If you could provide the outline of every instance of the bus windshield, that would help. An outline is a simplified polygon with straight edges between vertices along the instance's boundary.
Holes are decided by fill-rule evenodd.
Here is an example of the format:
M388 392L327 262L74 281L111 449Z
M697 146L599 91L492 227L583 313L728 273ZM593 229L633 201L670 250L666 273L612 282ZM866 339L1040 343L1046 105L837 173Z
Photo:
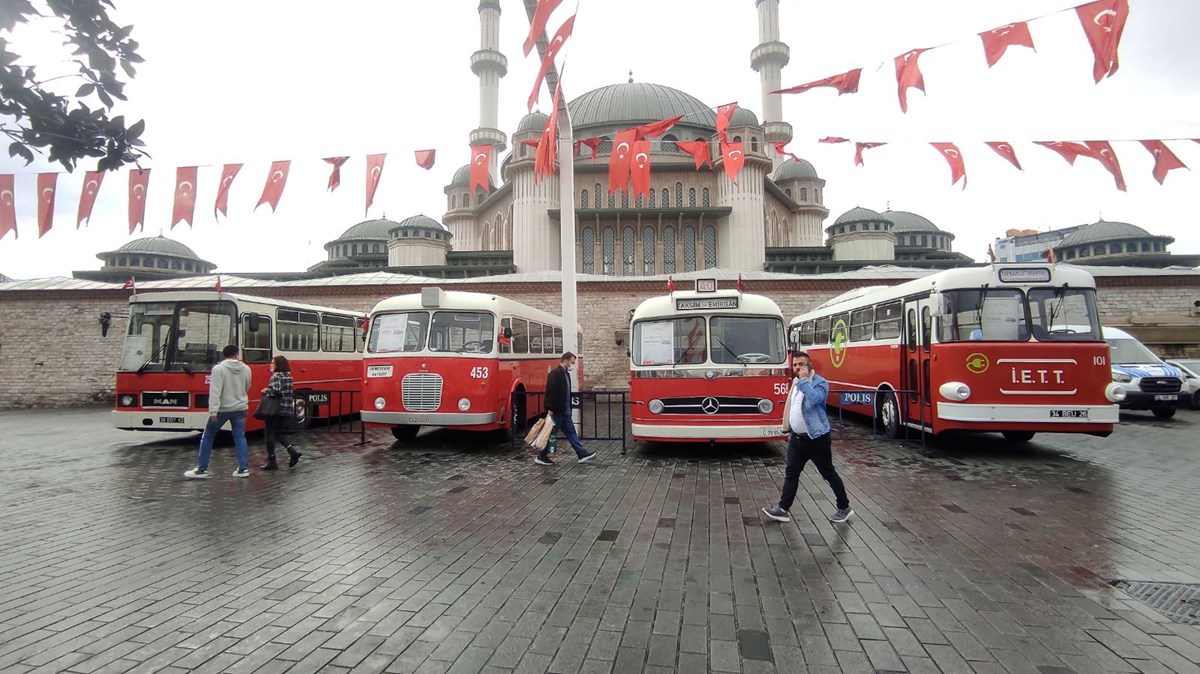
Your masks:
M420 352L424 347L430 319L429 313L424 311L416 312L381 314L374 317L370 325L370 335L368 341L368 353Z
M1029 335L1024 298L1019 289L974 289L970 290L950 290L942 292L943 314L940 319L939 342L968 341L1026 341Z
M495 338L494 326L496 320L491 313L438 311L434 313L430 333L429 350L437 352L476 353L490 353L494 350Z
M633 363L644 366L690 364L704 363L707 358L706 347L705 320L703 316L643 321L634 324L632 339L632 351L631 355Z
M1028 290L1028 295L1033 337L1039 341L1099 341L1101 337L1095 290L1085 288L1060 288L1032 288Z
M772 317L739 317L713 316L710 321L711 333L710 337L712 361L716 363L783 363L786 357L785 340L782 320Z
M182 301L178 302L137 302L130 305L130 319L122 355L118 370L127 372L164 371L207 372L222 359L221 352L225 345L236 343L236 306L228 301Z

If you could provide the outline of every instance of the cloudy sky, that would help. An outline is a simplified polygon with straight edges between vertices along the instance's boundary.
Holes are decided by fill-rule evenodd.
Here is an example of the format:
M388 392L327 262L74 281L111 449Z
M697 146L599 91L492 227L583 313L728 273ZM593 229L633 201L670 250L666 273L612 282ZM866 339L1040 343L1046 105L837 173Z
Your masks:
M101 266L94 254L159 231L188 245L224 272L302 270L326 257L322 245L364 218L364 155L386 151L387 162L370 216L398 220L421 212L439 219L445 210L442 187L468 158L468 133L479 125L478 84L468 60L480 43L477 1L409 2L345 0L333 11L300 11L295 3L273 0L188 3L118 0L117 22L131 23L145 59L119 111L131 119L146 118L151 173L145 234L127 234L125 170L107 176L90 225L76 231L75 218L84 166L60 177L54 230L37 239L34 176L47 165L0 159L0 173L16 173L19 237L0 240L0 274L31 279ZM1012 227L1047 229L1108 219L1130 222L1176 239L1173 252L1200 252L1194 194L1200 186L1200 145L1187 139L1168 143L1194 171L1176 170L1161 187L1150 175L1154 160L1135 140L1200 138L1200 42L1192 35L1200 20L1200 3L1190 0L1132 0L1116 76L1093 84L1091 52L1069 0L1008 0L1001 2L850 0L839 2L781 0L781 38L792 50L782 83L787 87L863 66L860 93L838 97L830 88L784 98L784 118L796 131L789 150L812 161L827 184L825 200L833 218L853 206L916 211L956 235L955 249L982 260L988 243ZM734 100L762 116L761 90L748 56L758 41L755 0L581 0L574 36L568 44L565 91L572 96L629 78L676 87L714 106ZM500 126L510 135L523 113L538 62L520 51L529 24L518 0L502 0L501 49L509 59L509 73L501 82ZM1074 167L1033 140L1113 140L1129 189L1120 193L1099 163L1082 158ZM68 65L44 19L13 35L16 51L44 77ZM1038 51L1016 48L988 70L977 33L1000 25L1039 17L1029 25ZM201 165L195 223L169 229L175 166ZM927 94L910 91L908 115L899 110L892 58L908 49L944 45L921 56ZM255 209L272 159L294 161L279 210ZM215 220L211 209L222 163L246 163L231 192L229 219ZM928 142L957 142L965 155L969 185L951 187L949 168ZM853 147L815 143L827 134L890 144L866 153L866 167L853 166ZM339 191L325 192L328 170L321 157L350 154ZM1025 170L1017 171L981 141L1012 141ZM437 165L428 173L414 165L413 150L437 148ZM572 11L567 1L550 21L552 30Z

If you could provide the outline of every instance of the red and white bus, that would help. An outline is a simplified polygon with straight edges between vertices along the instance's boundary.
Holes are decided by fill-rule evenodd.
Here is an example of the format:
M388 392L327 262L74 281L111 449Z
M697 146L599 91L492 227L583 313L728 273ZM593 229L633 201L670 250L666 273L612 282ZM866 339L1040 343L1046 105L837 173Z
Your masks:
M252 369L250 401L252 410L270 376L269 363L276 354L286 356L292 365L298 425L303 426L316 417L333 417L357 412L358 400L351 401L361 390L362 315L344 310L226 292L204 291L143 292L130 297L128 327L116 378L116 408L113 413L114 427L129 430L178 431L203 431L208 418L208 396L211 368L221 360L224 346L238 343L243 361ZM261 429L264 423L249 416L247 430Z
M989 266L947 270L894 286L861 288L844 294L790 321L789 337L794 346L810 353L819 373L830 381L829 405L875 414L885 434L895 438L907 427L934 434L950 430L994 431L1017 443L1027 441L1037 432L1071 432L1108 435L1118 420L1118 402L1125 391L1112 382L1108 347L1102 337L1093 278L1085 270L1065 265L997 264Z
M538 409L526 409L541 402L530 394L543 394L548 371L559 364L563 350L563 328L561 318L501 296L428 287L420 293L393 297L379 302L372 311L362 373L363 395L362 419L365 423L389 425L396 440L411 441L424 425L480 431L500 430L510 439Z
M698 279L695 291L673 291L668 295L645 300L634 310L630 331L630 385L632 433L636 440L679 442L756 442L779 439L783 434L783 408L788 392L787 348L783 316L777 304L768 298L735 290L719 290L715 279Z

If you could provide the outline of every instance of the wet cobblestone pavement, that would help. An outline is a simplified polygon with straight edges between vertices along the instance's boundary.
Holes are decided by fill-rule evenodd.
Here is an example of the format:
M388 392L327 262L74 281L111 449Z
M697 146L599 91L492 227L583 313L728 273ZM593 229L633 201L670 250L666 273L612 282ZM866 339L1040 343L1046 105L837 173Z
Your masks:
M1200 627L1176 623L1109 583L1115 579L1200 583L1200 412L1183 411L1171 422L1131 413L1110 439L1045 435L1016 448L995 437L957 437L930 445L876 440L861 421L836 424L835 457L858 515L846 525L828 524L829 492L811 467L804 473L791 524L766 522L758 509L776 500L783 469L781 446L765 444L738 448L631 444L623 457L618 442L591 442L599 460L580 466L568 454L553 468L534 465L530 454L466 434L435 430L400 448L386 431L369 431L364 447L354 435L307 434L298 440L305 457L297 468L233 479L232 447L218 447L208 482L184 482L182 472L193 465L197 437L115 432L104 410L0 412L0 672L383 672L891 672L1200 672ZM252 466L262 462L261 436L251 436Z

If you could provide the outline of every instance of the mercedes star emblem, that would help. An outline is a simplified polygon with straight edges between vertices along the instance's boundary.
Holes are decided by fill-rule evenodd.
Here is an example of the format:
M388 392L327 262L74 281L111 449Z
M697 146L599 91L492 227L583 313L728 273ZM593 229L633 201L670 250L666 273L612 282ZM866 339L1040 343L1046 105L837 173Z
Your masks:
M705 397L701 404L701 408L703 412L710 415L717 413L719 410L720 405L716 398L712 397Z

